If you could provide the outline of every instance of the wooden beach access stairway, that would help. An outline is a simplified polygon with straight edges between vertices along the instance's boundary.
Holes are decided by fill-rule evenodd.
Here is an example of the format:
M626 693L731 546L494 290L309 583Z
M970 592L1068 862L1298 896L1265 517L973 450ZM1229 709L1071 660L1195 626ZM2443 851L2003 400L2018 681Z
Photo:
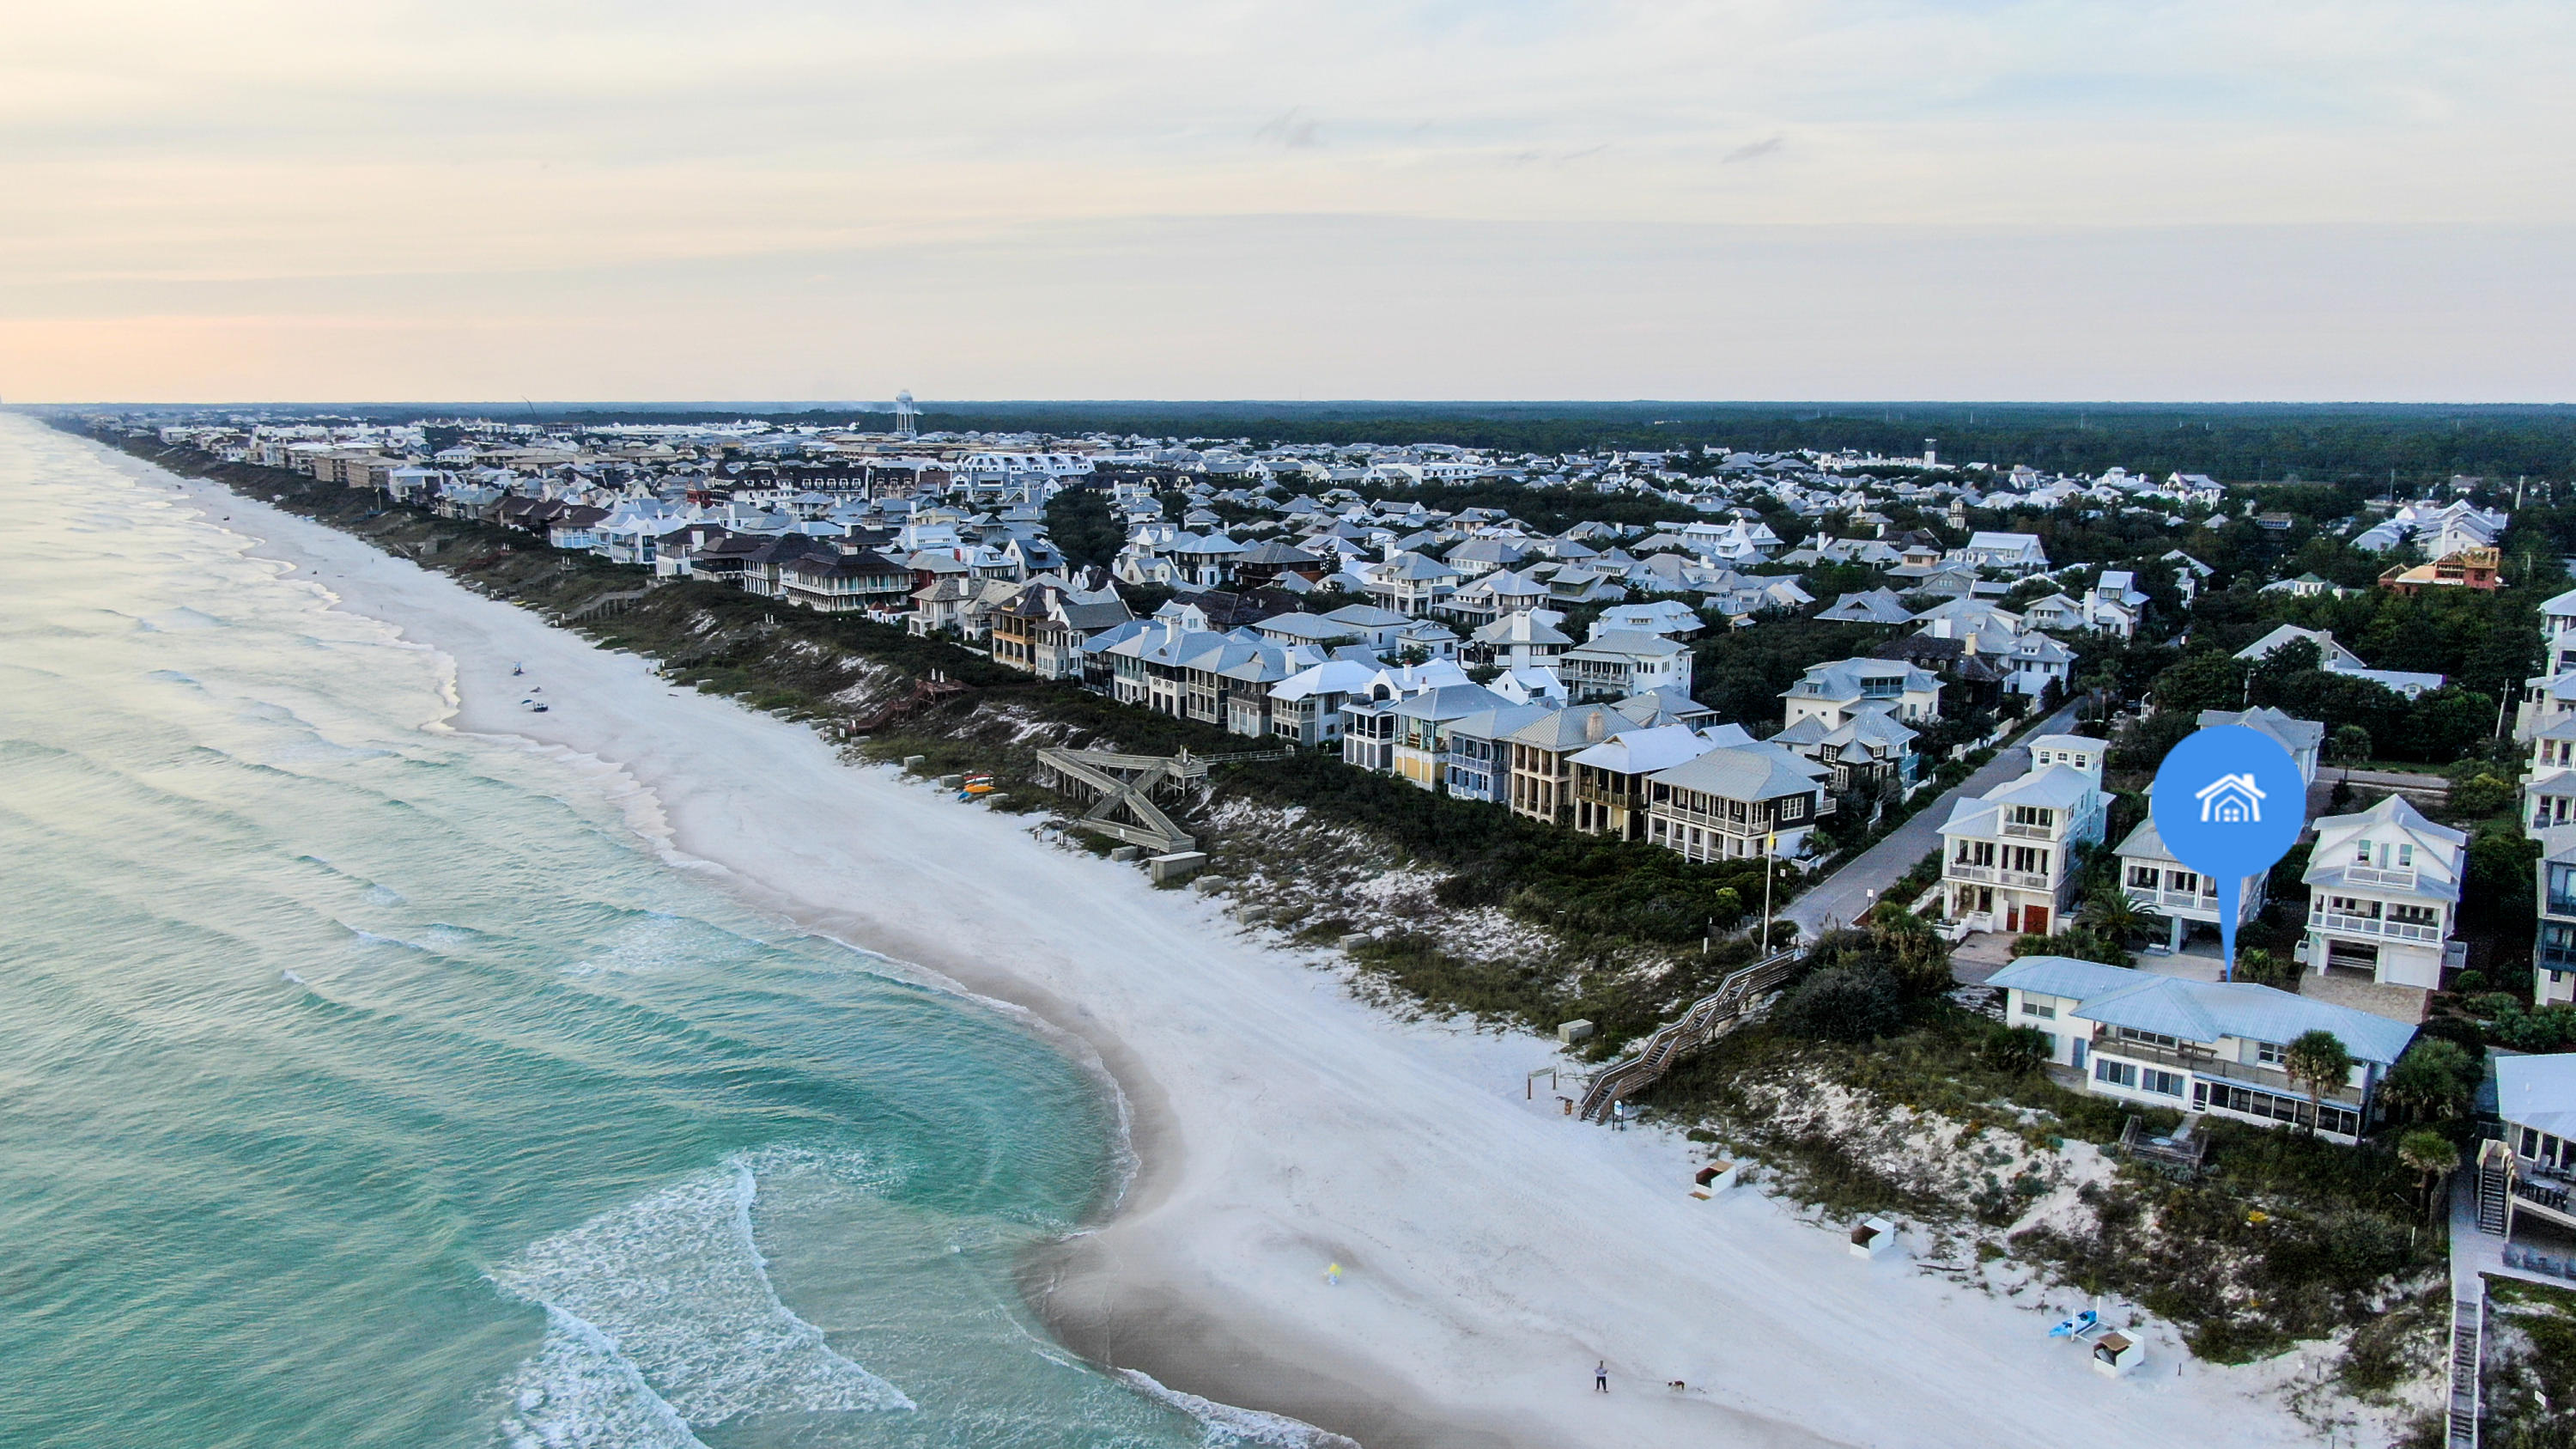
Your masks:
M1731 1031L1758 1014L1771 991L1790 977L1800 953L1794 948L1775 953L1725 976L1716 990L1693 1003L1683 1016L1658 1028L1637 1052L1613 1061L1592 1077L1578 1108L1582 1121L1604 1121L1616 1103L1660 1078L1678 1058Z
M1075 825L1163 854L1193 850L1196 842L1153 802L1152 793L1163 786L1187 784L1204 778L1212 765L1289 757L1292 748L1201 756L1185 750L1169 758L1051 747L1037 752L1045 773L1040 783L1072 795L1094 797L1094 803Z

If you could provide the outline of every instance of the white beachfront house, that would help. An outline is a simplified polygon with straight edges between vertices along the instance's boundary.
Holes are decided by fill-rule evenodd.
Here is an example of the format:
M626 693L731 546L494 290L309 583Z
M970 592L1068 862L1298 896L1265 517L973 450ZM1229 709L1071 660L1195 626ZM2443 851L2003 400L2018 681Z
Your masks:
M2169 923L2168 949L2180 951L2196 925L2215 931L2220 927L2222 907L2215 879L2184 864L2164 845L2151 813L2116 848L2123 891L2135 905L2163 916ZM2264 899L2267 874L2257 873L2241 879L2237 923L2240 929L2258 913Z
M1654 690L1669 689L1687 694L1691 688L1693 656L1689 646L1662 635L1634 631L1614 630L1596 634L1591 640L1558 656L1553 663L1572 703L1622 699Z
M2406 1023L2251 983L2192 980L2058 956L2028 956L2014 961L1987 982L2006 991L2006 1021L2047 1035L2050 1063L2081 1074L2085 1091L2141 1105L2219 1116L2261 1125L2312 1125L2323 1135L2350 1143L2369 1125L2376 1088L2416 1034ZM2310 1084L2294 1080L2283 1067L2287 1044L2316 1029L2340 1039L2355 1063L2344 1082L2324 1085L2312 1103Z
M2429 821L2401 797L2392 795L2362 813L2321 819L2304 880L2311 892L2307 933L2300 946L2300 958L2311 971L2366 973L2377 983L2437 990L2446 965L2457 965L2450 943L2465 861L2466 834Z
M2100 786L2103 742L2074 736L2047 736L2034 743L2034 769L1979 798L1957 800L1941 829L1944 886L1949 917L1973 930L2046 935L2061 926L2071 900L2077 849L2102 842L2107 825L2107 800ZM2043 764L2037 754L2044 745L2053 757Z

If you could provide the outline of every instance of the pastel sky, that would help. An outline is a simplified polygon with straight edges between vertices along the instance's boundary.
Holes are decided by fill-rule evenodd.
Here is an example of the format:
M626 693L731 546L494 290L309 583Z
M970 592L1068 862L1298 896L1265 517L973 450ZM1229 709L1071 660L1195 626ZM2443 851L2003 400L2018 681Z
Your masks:
M759 399L1218 397L2570 400L2576 396L2576 8L2561 1L1748 0L1660 5L1116 0L1103 4L239 0L0 3L0 399L38 400Z

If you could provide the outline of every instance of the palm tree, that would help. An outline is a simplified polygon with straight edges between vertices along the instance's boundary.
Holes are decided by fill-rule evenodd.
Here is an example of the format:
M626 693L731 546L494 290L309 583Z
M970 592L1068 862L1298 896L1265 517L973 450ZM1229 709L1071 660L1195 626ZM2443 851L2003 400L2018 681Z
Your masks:
M2340 1086L2348 1080L2354 1061L2347 1047L2331 1031L2316 1029L2302 1033L2285 1046L2283 1065L2288 1075L2307 1089L2312 1110L2307 1129L2313 1134L2321 1120L2323 1094L2329 1085Z
M2397 1149L2401 1163L2419 1172L2419 1189L2425 1192L2428 1221L2433 1218L2439 1197L2434 1191L2435 1183L2457 1169L2461 1158L2457 1146L2439 1133L2426 1128L2407 1132L2400 1140Z
M2090 895L2081 914L2081 919L2103 937L2123 947L2140 935L2169 930L2166 918L2141 906L2116 886L2104 886Z

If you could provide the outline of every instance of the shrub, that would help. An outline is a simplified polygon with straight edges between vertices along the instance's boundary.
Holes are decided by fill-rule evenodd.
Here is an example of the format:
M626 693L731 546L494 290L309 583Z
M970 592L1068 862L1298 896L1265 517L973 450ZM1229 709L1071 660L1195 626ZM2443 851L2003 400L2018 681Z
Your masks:
M1897 1030L1903 1023L1902 997L1893 974L1876 966L1829 967L1810 976L1779 1008L1780 1026L1791 1034L1824 1041L1859 1042L1873 1040Z

